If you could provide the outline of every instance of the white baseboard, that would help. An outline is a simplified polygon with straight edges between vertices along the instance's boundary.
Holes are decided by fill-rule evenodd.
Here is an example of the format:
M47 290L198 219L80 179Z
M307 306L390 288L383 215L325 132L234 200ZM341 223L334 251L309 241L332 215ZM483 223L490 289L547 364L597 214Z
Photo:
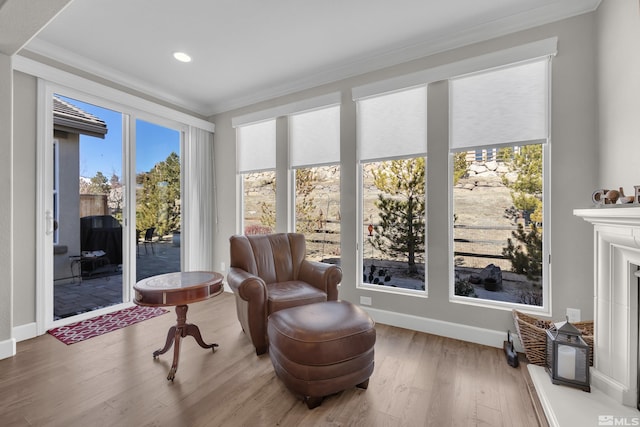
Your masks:
M37 324L34 322L23 325L17 326L13 328L13 336L16 341L19 342L36 337L37 335Z
M467 325L427 318L361 306L366 311L370 314L377 323L423 332L446 337L498 348L503 348L503 343L506 339L506 333L502 331L491 330ZM524 352L516 334L512 334L515 350L519 352Z
M635 393L632 399L627 399L627 396L631 394L629 389L622 384L592 368L590 371L590 379L591 385L603 391L607 395L612 397L616 401L634 407Z
M0 341L0 360L6 358L13 357L16 353L16 341L13 337L7 340Z

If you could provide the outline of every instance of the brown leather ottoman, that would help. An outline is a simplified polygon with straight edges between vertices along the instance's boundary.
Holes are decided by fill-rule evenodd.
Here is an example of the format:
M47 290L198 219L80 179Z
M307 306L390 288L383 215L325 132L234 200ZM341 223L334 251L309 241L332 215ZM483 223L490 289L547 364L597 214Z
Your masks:
M301 397L311 409L321 404L323 397L354 386L366 389L374 367L374 346L376 338L375 323L366 312L359 307L345 301L327 301L285 309L273 313L268 320L269 355L277 375L290 390Z

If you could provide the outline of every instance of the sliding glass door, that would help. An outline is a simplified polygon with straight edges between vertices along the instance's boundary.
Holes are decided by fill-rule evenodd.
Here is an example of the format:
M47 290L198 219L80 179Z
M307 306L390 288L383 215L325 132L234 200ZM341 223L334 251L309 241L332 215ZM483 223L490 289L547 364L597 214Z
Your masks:
M122 113L58 94L53 94L53 148L52 211L53 229L53 321L122 303L124 294L122 274L123 268L123 222L124 188L121 179L123 171L123 117Z
M48 288L45 314L46 322L66 323L71 316L78 320L112 310L130 300L131 288L136 281L152 275L181 271L182 182L181 157L182 132L150 121L146 121L87 100L82 96L68 96L61 92L48 95L52 105L51 126L53 137L43 151L43 183L46 195L44 203L46 214L44 259Z

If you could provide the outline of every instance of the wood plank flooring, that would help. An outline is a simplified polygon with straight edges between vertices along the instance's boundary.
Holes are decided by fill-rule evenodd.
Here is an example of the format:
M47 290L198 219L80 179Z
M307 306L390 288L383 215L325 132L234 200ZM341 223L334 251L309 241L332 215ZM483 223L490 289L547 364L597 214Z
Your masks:
M524 364L515 370L507 365L502 350L380 324L376 325L375 369L367 390L352 388L326 398L320 407L310 410L290 393L276 377L268 355L257 356L237 321L233 295L224 295L190 306L187 321L198 325L206 342L217 342L221 346L214 352L200 348L191 337L183 339L179 366L174 383L167 381L166 376L172 360L172 349L154 361L151 352L163 346L168 328L176 322L173 312L67 347L49 334L18 343L16 357L0 360L0 425L6 426L371 426L547 426L535 396Z

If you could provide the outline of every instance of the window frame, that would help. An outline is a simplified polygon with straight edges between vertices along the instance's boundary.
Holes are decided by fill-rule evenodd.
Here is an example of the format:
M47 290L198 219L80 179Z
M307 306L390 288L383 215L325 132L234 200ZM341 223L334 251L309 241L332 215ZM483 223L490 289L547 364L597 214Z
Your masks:
M365 251L364 232L366 225L364 222L364 165L370 163L395 160L404 160L423 157L425 161L425 168L427 168L427 163L428 157L426 153L407 157L395 157L363 161L358 158L357 189L357 216L358 220L357 233L357 274L356 287L357 289L395 294L423 298L428 298L429 294L428 267L428 220L427 216L428 206L428 168L425 172L425 214L424 221L425 233L424 252L423 256L424 262L424 290L420 290L389 286L383 286L376 284L363 282L362 278L364 269L364 249Z

